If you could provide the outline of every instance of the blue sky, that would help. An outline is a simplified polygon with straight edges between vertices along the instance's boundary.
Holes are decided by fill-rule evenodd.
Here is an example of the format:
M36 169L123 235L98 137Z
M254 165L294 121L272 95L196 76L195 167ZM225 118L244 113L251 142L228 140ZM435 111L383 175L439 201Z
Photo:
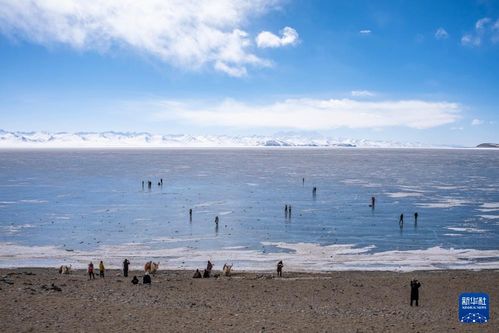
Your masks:
M282 131L311 132L330 136L465 145L499 141L499 1L225 1L120 1L36 0L28 1L0 0L0 128L5 130L86 131L146 131L159 134L181 133L192 134L269 134Z

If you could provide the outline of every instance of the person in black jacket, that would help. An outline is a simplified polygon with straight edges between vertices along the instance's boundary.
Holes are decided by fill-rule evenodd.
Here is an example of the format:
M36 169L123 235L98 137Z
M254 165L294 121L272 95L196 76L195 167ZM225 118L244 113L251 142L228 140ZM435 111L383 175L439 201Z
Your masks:
M284 266L282 261L279 261L277 265L277 273L278 277L282 277L282 270L283 266Z
M413 301L415 301L416 306L418 306L419 294L419 288L421 287L421 283L418 280L414 279L413 279L410 284L411 288L411 299L410 303L411 307L413 305Z
M130 262L129 263L128 259L125 259L123 263L123 269L124 277L128 277L128 273Z

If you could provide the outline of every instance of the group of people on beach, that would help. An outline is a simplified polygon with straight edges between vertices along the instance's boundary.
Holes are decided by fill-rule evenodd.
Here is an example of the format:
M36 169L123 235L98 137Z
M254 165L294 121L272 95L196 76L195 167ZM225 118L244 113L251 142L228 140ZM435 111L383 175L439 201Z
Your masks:
M87 272L89 276L89 280L94 279L95 279L94 269L94 265L91 261L88 265ZM99 266L99 274L100 278L104 278L105 276L105 269L103 261L100 261Z
M410 282L411 293L410 294L410 306L412 307L414 302L416 306L419 306L419 288L421 287L421 283L418 280L414 279ZM207 265L202 274L197 268L192 278L210 278L214 264L208 259ZM94 266L93 262L89 262L87 272L89 276L89 280L95 279ZM130 262L127 258L123 262L123 276L128 277ZM152 281L149 272L146 271L143 277L143 285L151 285ZM282 274L284 265L281 259L277 264L277 276L282 278ZM100 261L99 266L99 276L104 279L105 276L105 269L103 261ZM229 276L233 265L224 264L223 271L224 275ZM137 276L133 276L131 283L136 285L140 282Z

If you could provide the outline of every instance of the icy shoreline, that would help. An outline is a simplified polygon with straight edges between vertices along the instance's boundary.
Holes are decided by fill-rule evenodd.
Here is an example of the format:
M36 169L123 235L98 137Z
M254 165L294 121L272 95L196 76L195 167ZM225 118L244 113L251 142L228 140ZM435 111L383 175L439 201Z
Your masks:
M144 244L131 243L119 245L103 245L91 251L70 250L54 246L25 246L12 243L0 243L0 268L27 267L55 267L62 264L70 264L75 268L85 268L89 261L104 260L109 268L120 268L123 259L128 258L132 263L132 267L138 269L148 260L160 261L162 269L175 270L192 269L203 267L209 258L219 268L225 263L233 263L238 270L251 271L272 271L277 260L284 260L288 270L298 272L357 271L405 271L471 269L472 270L499 269L499 250L447 249L436 246L419 250L372 252L375 246L359 247L347 244L322 246L312 243L299 243L263 242L262 245L275 247L288 252L268 252L242 247L234 247L209 250L195 249L187 246L167 249L157 249Z

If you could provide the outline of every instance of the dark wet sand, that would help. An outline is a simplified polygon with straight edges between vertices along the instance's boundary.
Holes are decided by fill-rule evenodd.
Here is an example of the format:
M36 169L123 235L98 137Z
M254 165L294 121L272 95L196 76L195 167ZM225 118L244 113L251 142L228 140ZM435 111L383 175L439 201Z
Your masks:
M109 270L105 278L88 281L84 271L80 270L70 275L59 275L56 269L23 268L19 269L0 269L0 304L1 332L253 332L499 332L499 271L436 271L409 273L379 272L336 272L320 274L284 273L284 278L276 278L271 273L236 273L231 277L192 279L191 271L162 271L155 275L151 286L130 284L131 276L143 273L131 272L130 278L123 278L118 270ZM465 291L487 292L491 300L491 321L486 324L461 324L458 320L458 295ZM419 307L409 307L409 282L413 276L422 282ZM42 285L50 287L53 283L63 291L45 290Z

